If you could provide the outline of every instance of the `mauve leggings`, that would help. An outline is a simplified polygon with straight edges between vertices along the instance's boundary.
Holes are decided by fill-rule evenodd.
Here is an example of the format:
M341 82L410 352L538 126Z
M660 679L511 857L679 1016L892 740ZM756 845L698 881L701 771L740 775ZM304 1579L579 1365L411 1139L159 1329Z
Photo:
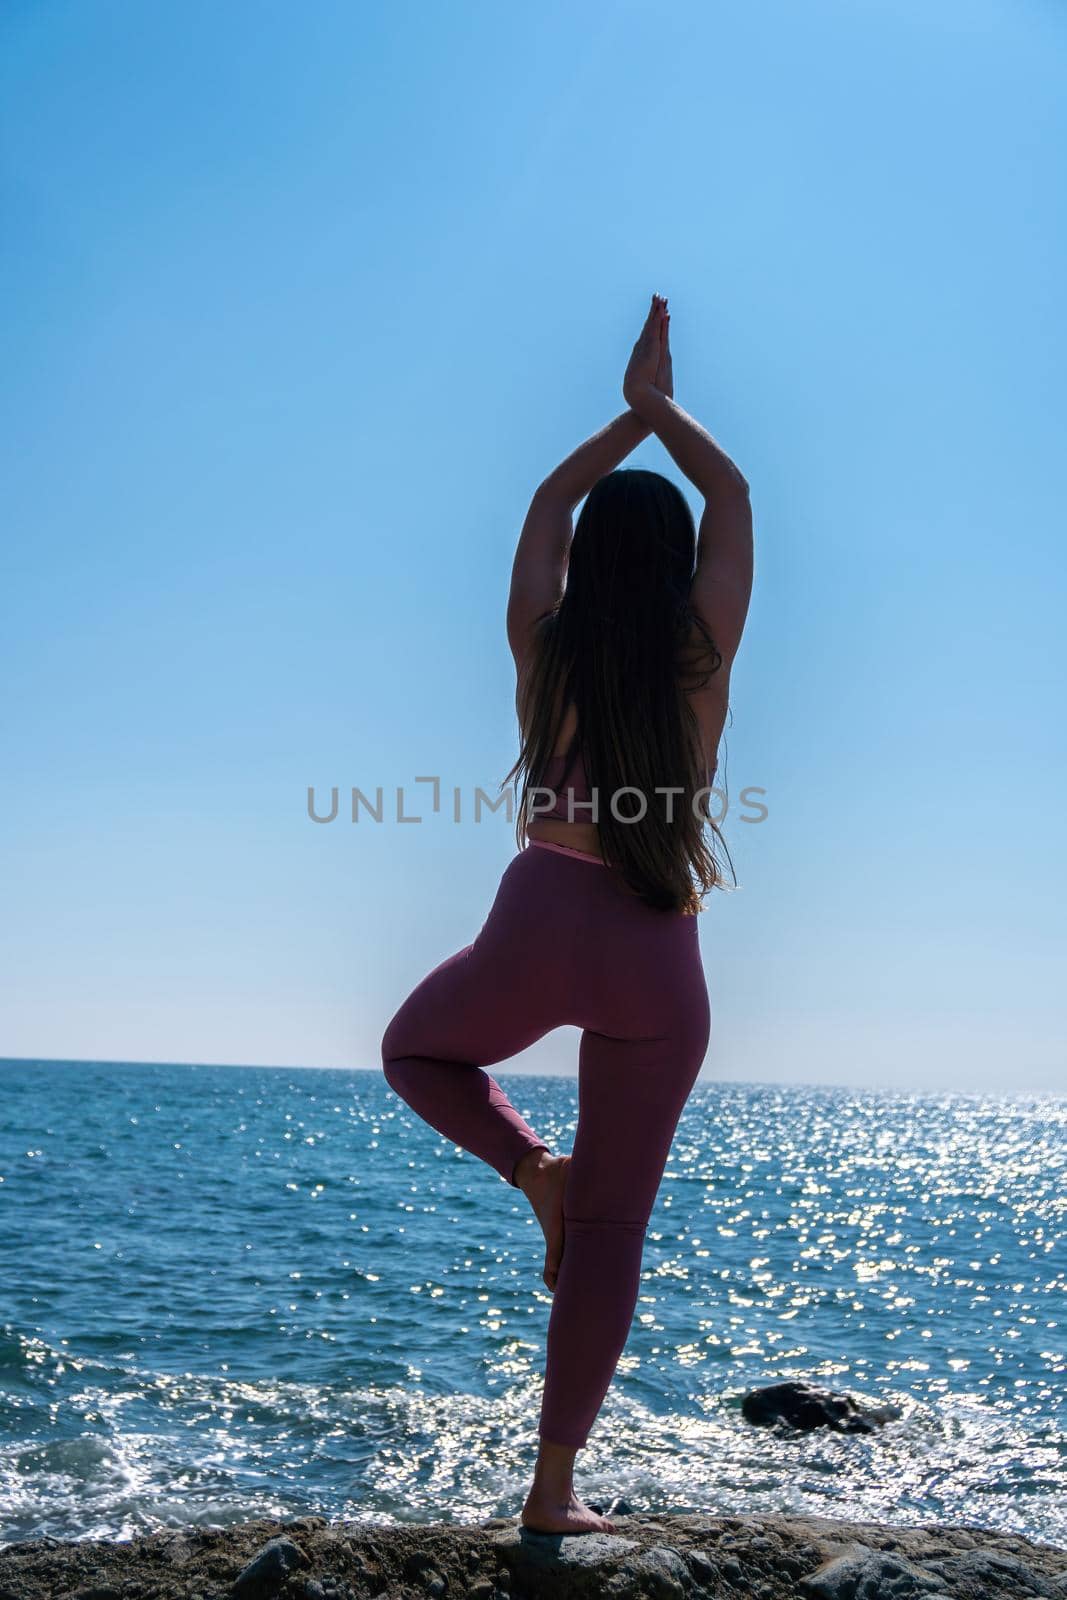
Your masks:
M637 1300L645 1234L678 1120L703 1061L710 1033L710 1007L699 950L697 916L648 908L629 890L618 873L595 858L531 841L504 870L492 907L474 943L445 960L417 986L389 1024L381 1046L386 1080L417 1114L455 1144L483 1159L510 1183L517 1160L530 1148L548 1148L483 1067L504 1061L561 1024L581 1027L578 1088L579 1115L564 1197L564 1249L547 1330L547 1362L538 1434L547 1441L575 1448L585 1445L625 1345Z

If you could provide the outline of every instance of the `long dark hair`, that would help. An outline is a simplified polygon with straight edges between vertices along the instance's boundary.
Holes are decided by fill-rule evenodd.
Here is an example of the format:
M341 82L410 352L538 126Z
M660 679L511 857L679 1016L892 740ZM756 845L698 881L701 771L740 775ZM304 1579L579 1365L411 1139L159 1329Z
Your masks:
M688 693L704 686L723 662L709 631L688 603L696 556L696 530L691 509L678 487L660 474L642 469L619 469L600 478L587 496L573 533L564 594L556 607L536 624L536 641L519 684L520 755L503 781L522 783L516 822L517 843L525 844L533 788L541 785L570 704L577 714L577 741L591 788L598 790L600 848L607 863L618 868L631 888L651 907L695 913L702 909L703 896L724 882L717 844L734 872L719 826L695 797L707 784L705 754ZM670 786L683 790L673 797L673 818L669 821L666 797L655 790Z

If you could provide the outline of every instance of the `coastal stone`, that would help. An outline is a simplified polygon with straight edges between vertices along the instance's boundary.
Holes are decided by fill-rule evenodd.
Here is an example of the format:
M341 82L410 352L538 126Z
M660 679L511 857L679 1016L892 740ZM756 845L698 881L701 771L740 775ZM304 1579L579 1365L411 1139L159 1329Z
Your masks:
M673 1549L663 1546L652 1546L625 1561L618 1576L631 1581L655 1600L679 1600L690 1590L692 1583L690 1572L681 1556Z
M639 1548L636 1542L616 1534L594 1533L577 1536L540 1533L524 1528L518 1530L511 1528L507 1537L498 1536L497 1554L506 1561L513 1574L521 1575L524 1570L534 1573L549 1568L565 1570L570 1569L595 1568L626 1555Z
M917 1566L906 1558L857 1544L843 1554L824 1563L814 1572L800 1580L800 1587L816 1600L921 1600L933 1600L936 1591L944 1591L940 1577Z
M1044 1600L1055 1600L1066 1591L1053 1581L1042 1578L1018 1558L1009 1554L972 1548L952 1557L930 1560L924 1564L928 1570L938 1575L947 1587L959 1592L963 1600L970 1600L968 1595L999 1587L1014 1600L1027 1600L1031 1597L1040 1597Z
M284 1535L268 1540L242 1570L233 1584L231 1592L235 1600L251 1600L272 1595L286 1580L289 1575L309 1565L308 1559L301 1548Z
M311 1527L264 1518L219 1529L185 1531L182 1561L174 1532L116 1541L33 1541L0 1546L0 1600L70 1600L88 1590L109 1590L131 1600L321 1600L415 1600L436 1579L444 1583L443 1600L829 1600L1056 1600L1067 1600L1067 1551L1017 1535L973 1527L878 1523L811 1515L762 1514L725 1516L696 1513L618 1513L615 1534L539 1535L520 1528L517 1518L495 1519L493 1528L441 1522L419 1524L325 1523ZM272 1544L297 1552L268 1569L265 1587L236 1589L237 1575L245 1575Z
M764 1386L748 1392L743 1398L741 1410L744 1418L755 1425L768 1427L780 1422L803 1432L826 1427L833 1431L871 1433L886 1422L900 1415L899 1408L891 1406L875 1408L861 1406L851 1395L823 1389L798 1381Z
M687 1551L685 1557L691 1573L696 1582L702 1585L709 1585L717 1578L718 1570L716 1564L704 1550L697 1549Z

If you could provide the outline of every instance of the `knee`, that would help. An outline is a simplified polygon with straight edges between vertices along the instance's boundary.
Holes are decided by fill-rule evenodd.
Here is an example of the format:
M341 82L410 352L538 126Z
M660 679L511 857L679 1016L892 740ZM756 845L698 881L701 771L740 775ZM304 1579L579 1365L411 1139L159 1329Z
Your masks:
M400 1056L393 1056L386 1054L383 1045L382 1069L385 1082L400 1098L410 1104L414 1091L413 1087L418 1064L413 1059Z
M406 1069L408 1065L403 1060L383 1058L382 1068L385 1081L391 1090L404 1100L408 1100L408 1077Z
M406 1053L399 1011L390 1022L383 1035L380 1049L382 1068L385 1079L394 1089L398 1089L404 1077L405 1057Z

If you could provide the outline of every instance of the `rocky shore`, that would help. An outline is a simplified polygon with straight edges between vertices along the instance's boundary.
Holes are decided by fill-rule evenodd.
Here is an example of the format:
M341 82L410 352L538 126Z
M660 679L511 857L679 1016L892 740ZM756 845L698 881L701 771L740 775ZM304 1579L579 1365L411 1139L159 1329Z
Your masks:
M971 1526L900 1528L873 1523L775 1515L724 1517L701 1514L629 1514L618 1504L605 1507L618 1532L562 1538L523 1531L516 1519L492 1519L474 1527L442 1523L387 1526L309 1517L285 1523L258 1520L216 1531L193 1529L161 1533L125 1542L36 1540L0 1549L0 1600L388 1600L574 1600L604 1596L614 1600L950 1600L1067 1600L1067 1551Z

